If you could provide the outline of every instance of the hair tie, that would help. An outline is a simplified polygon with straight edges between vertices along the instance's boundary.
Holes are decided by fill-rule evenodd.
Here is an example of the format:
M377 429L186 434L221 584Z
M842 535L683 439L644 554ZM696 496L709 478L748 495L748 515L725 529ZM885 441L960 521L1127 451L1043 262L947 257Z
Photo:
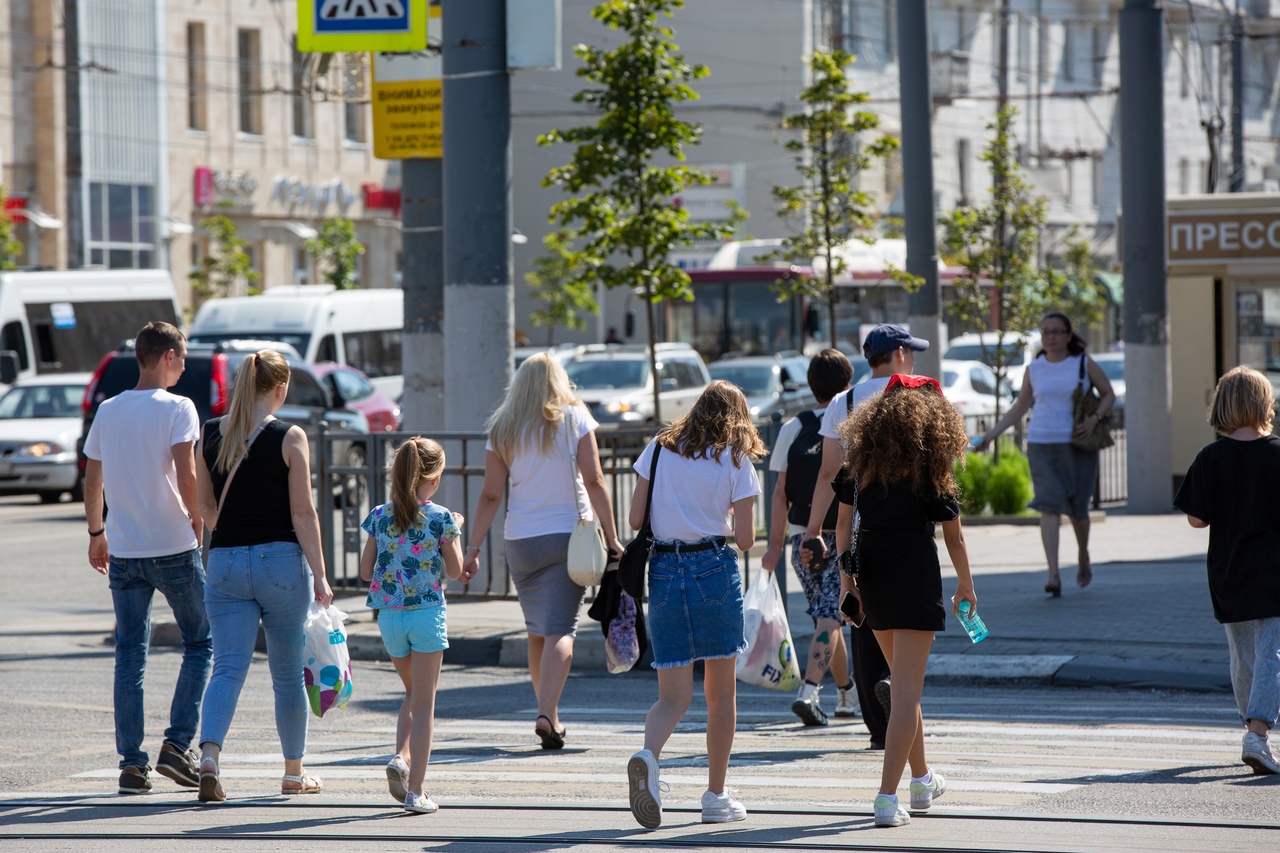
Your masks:
M254 364L256 368L261 362L261 354L256 352L255 352L253 357L254 359Z
M936 379L926 376L895 374L890 378L884 392L886 396L897 389L904 388L915 388L930 387L941 395L941 387Z

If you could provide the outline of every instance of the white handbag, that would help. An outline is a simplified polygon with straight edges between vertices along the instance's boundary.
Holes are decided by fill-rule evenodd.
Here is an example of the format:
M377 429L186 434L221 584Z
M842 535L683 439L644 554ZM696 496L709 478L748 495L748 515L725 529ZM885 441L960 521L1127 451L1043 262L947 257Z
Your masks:
M580 517L576 523L569 539L567 563L569 577L580 586L589 587L598 585L603 578L608 558L608 551L602 526L597 520ZM576 451L570 413L566 411L565 421L569 445L570 483L576 502L577 498L576 486L577 480Z

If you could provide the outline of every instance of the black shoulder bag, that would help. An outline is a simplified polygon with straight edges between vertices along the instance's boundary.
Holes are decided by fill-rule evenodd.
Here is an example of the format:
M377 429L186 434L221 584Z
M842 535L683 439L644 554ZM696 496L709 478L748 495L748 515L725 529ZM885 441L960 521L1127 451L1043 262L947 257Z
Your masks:
M642 525L636 536L625 548L619 561L618 578L623 590L638 602L643 600L644 586L644 578L651 549L653 537L650 522L650 515L657 461L662 447L655 440L653 454L651 458L649 484Z

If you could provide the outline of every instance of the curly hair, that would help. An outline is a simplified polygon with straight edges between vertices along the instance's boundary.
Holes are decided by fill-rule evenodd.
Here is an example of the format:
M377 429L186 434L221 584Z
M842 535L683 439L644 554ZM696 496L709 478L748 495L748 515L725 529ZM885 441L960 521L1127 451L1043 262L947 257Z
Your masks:
M660 432L656 439L662 447L690 459L709 458L719 461L721 453L727 449L731 450L733 464L740 469L742 458L759 459L765 455L766 449L752 419L745 397L739 388L726 380L717 380L710 383L689 412Z
M963 456L968 447L968 438L963 418L951 403L932 387L900 388L876 397L860 406L842 425L841 432L845 449L844 467L856 478L861 489L877 484L887 485L907 479L915 495L926 497L930 491L938 495L955 495L957 488L953 471L954 462Z

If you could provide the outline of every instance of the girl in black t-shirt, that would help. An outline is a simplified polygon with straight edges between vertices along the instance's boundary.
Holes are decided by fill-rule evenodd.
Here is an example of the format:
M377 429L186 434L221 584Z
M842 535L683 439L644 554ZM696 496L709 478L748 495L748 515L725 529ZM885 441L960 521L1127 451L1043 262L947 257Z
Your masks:
M1236 367L1220 378L1210 407L1209 423L1221 437L1201 450L1188 471L1175 499L1175 506L1187 514L1191 527L1210 528L1207 569L1214 616L1224 625L1229 645L1232 688L1246 730L1241 760L1259 774L1280 774L1280 762L1272 752L1267 737L1280 715L1280 529L1275 484L1280 481L1280 439L1271 434L1274 401L1271 383L1262 373L1247 367Z
M945 781L926 762L920 704L926 667L935 631L944 630L946 613L942 599L941 575L934 535L934 522L943 522L944 539L959 580L951 612L965 599L975 613L977 605L960 523L953 467L969 445L962 417L942 395L937 381L926 377L893 375L883 394L862 405L842 426L848 480L842 494L836 548L848 549L855 509L860 515L856 556L843 578L842 589L859 597L865 614L892 672L890 713L880 789L874 803L876 826L899 826L910 822L909 814L898 803L896 791L906 764L911 765L910 804L912 811L926 811L945 790Z

